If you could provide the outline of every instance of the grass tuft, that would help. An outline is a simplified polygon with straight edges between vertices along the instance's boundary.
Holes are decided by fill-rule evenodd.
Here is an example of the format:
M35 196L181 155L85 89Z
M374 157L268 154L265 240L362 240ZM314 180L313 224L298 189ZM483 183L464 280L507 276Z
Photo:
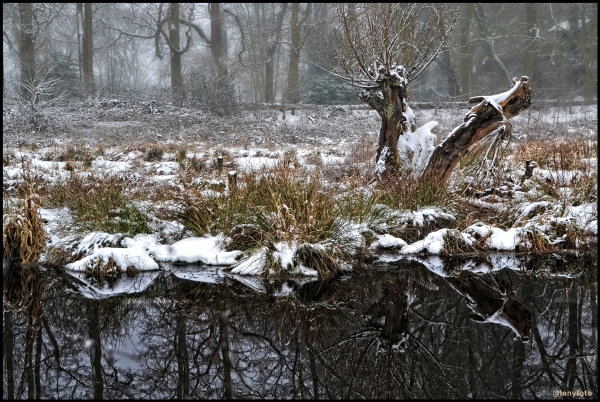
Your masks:
M37 262L45 248L46 239L46 235L41 218L39 214L39 206L40 200L38 195L34 192L33 188L30 184L24 201L15 203L7 196L3 196L3 256L12 264L19 266L31 265Z
M295 254L296 264L300 263L309 268L316 270L322 278L329 278L335 276L341 275L343 272L341 268L340 263L334 255L319 244L312 244L304 243L299 246Z
M81 230L90 231L102 231L110 233L126 233L132 236L142 233L152 233L148 224L148 218L132 201L125 191L127 184L124 180L116 176L108 174L94 176L71 172L67 178L56 182L53 186L48 187L46 197L50 206L59 208L67 207L76 215L78 224Z

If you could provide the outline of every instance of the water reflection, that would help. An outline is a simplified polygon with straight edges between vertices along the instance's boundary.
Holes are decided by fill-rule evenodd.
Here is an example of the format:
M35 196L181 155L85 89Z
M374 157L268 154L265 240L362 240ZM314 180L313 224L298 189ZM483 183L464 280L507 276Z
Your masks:
M112 295L89 288L71 275L39 268L11 272L4 282L3 356L3 398L119 399L170 398L290 398L313 399L370 398L551 398L555 390L592 391L590 398L597 398L597 257L530 259L532 258L486 257L444 261L426 258L392 261L368 271L328 281L298 280L265 280L233 276L219 270L173 267L170 272L152 273L137 279L136 293Z

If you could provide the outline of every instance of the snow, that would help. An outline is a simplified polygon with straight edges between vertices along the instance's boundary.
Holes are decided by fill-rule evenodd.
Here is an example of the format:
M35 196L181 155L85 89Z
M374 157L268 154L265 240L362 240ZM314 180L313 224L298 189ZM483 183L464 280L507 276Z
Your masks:
M280 242L274 245L277 251L273 253L273 257L279 260L280 264L282 268L288 270L292 268L294 264L293 259L297 247L295 242Z
M207 265L217 265L228 266L237 262L237 258L242 255L242 251L224 251L222 244L224 239L221 235L216 237L192 237L181 240L171 245L160 245L151 250L150 253L157 261L174 263L178 262L191 263L196 263L200 262Z
M533 172L538 176L549 182L553 182L555 184L559 186L564 186L570 184L574 180L583 175L581 171L577 170L571 171L559 170L553 171L545 169L537 169Z
M491 227L491 233L490 237L486 241L487 246L492 250L504 251L514 251L519 243L520 237L520 230L516 228L512 228L507 231L495 227Z
M399 238L393 236L389 234L384 234L382 235L378 235L377 238L378 240L372 243L370 247L372 249L384 249L397 248L401 248L407 245L405 241Z
M444 219L453 221L457 219L451 214L443 211L438 208L425 207L419 209L415 211L404 211L399 214L400 221L410 223L415 226L423 226L427 222L431 222L440 219Z
M563 234L551 234L552 226L569 225L590 236L597 236L597 204L581 202L574 206L565 201L573 191L572 182L595 173L598 158L585 158L581 160L588 168L564 170L539 167L534 172L534 180L550 180L564 198L548 198L532 180L525 182L516 192L509 211L504 203L491 204L479 199L468 199L469 205L512 214L513 227L497 227L487 222L477 222L460 231L443 227L425 235L431 224L447 223L454 227L457 219L452 212L431 206L410 210L387 208L386 214L393 218L393 223L358 223L349 219L338 223L346 244L356 247L366 246L379 257L379 263L411 258L421 262L440 275L444 275L442 258L446 235L459 235L468 244L476 244L488 251L514 251L532 231L540 231L552 245L564 242ZM208 283L217 283L226 277L260 290L260 285L250 277L273 274L264 270L267 258L280 265L288 273L313 279L318 277L317 271L298 262L295 256L300 243L294 242L277 242L269 250L265 247L247 251L225 249L228 240L224 235L195 237L176 221L158 220L150 226L155 233L128 237L123 234L98 232L69 233L76 218L67 208L41 208L40 214L49 235L48 247L53 248L65 247L79 259L65 266L71 274L81 278L86 269L113 261L122 270L132 267L140 271L139 280L164 269L181 278ZM279 165L287 151L293 151L295 168L308 168L310 157L319 157L313 167L324 170L347 167L353 160L343 144L352 144L350 137L324 138L318 133L311 141L311 147L273 145L268 148L256 148L263 138L260 126L254 139L236 147L224 145L211 149L200 143L195 151L190 146L186 155L210 162L219 151L226 157L222 174L205 174L208 169L188 179L204 197L227 197L227 192L209 187L226 188L226 175L236 170L240 176L247 172L272 169ZM125 178L137 175L126 190L133 192L136 186L156 182L182 189L182 176L188 174L174 158L174 154L167 154L160 162L145 162L143 152L120 149L118 153L107 149L104 155L95 157L90 168L78 172L83 179L106 174L118 174ZM409 131L398 140L399 155L406 163L403 168L415 176L422 172L433 150L437 138L433 131L447 132L442 111L438 116L432 111L420 111L429 121L413 131ZM73 173L65 170L66 162L45 160L47 155L58 155L57 144L50 148L27 152L17 149L5 149L13 155L13 161L3 166L4 188L17 188L22 182L24 161L34 167L42 182L49 183ZM595 133L574 123L579 120L588 121L597 114L596 106L571 106L569 113L553 107L540 112L529 110L515 119L533 119L537 124L560 123L570 124L567 132L590 136L590 148L596 147ZM361 131L362 138L375 141L377 137L377 116L373 111L339 110L344 129L360 119L370 122L369 129ZM140 289L146 283L122 276L113 289L84 290L91 297L102 297L120 291ZM272 117L270 124L280 122L290 130L307 125L311 131L315 113L308 116L299 113L292 115L289 110L283 122L280 113ZM460 268L479 273L497 269L496 265L517 269L516 263L498 257L493 264L467 261ZM407 225L411 225L424 233L410 243L393 235L392 227L400 230ZM153 207L180 212L181 206L176 203L154 202ZM498 105L513 91L514 87L505 93L485 98ZM376 163L378 173L383 173L385 167L382 158ZM409 122L415 121L415 113L409 108L406 113ZM340 126L331 126L331 132L341 133ZM371 233L370 244L365 244L367 230ZM287 294L291 288L283 286L280 293ZM382 156L389 152L390 148L384 148ZM178 264L192 264L182 268Z
M500 105L510 97L514 91L516 91L519 86L521 85L521 81L517 80L514 84L512 88L507 91L503 93L490 96L484 96L483 98L488 102L496 107L500 110L502 110L501 106Z
M245 171L258 171L264 168L272 168L278 164L279 160L275 158L265 157L250 156L242 158L235 158L234 163L240 170Z
M400 251L401 254L417 254L423 252L427 252L431 254L440 254L440 253L444 246L444 237L450 229L441 229L431 233L426 236L425 239L417 241L413 243L402 248Z
M231 273L235 274L246 275L260 275L264 272L264 267L266 263L268 255L268 251L267 247L263 247L257 252L245 260L235 265L231 272Z
M398 140L398 146L399 156L401 160L408 162L402 169L413 177L419 177L424 170L429 159L435 148L434 142L438 139L432 132L438 125L438 121L431 121L426 123L413 132L409 131L403 135Z
M104 170L109 173L117 173L129 170L131 169L132 165L130 162L124 161L126 162L120 161L110 161L106 160L101 156L92 161L92 169Z
M159 266L148 254L144 248L137 246L129 248L112 248L114 247L99 248L91 255L85 257L75 262L66 265L65 268L76 271L85 271L86 268L92 267L99 262L107 264L112 257L115 263L121 270L126 271L128 267L133 267L138 270L142 271L149 270L158 270Z

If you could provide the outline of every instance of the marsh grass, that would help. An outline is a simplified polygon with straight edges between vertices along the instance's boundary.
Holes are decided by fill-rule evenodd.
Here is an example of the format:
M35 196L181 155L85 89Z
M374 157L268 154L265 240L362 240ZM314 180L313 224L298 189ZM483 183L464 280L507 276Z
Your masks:
M334 199L315 177L298 175L294 170L279 166L276 170L249 173L238 178L238 191L221 192L221 196L215 196L191 187L184 192L182 202L185 207L181 217L185 226L199 236L207 234L215 235L221 232L228 234L235 226L248 224L255 225L261 233L268 233L272 241L288 241L295 240L303 242L315 243L327 239L336 228L335 203Z
M525 238L519 243L518 247L518 251L525 251L537 253L544 253L552 250L553 248L551 244L547 235L543 232L535 227L531 227L521 233L521 236Z
M349 193L339 198L336 205L337 213L341 216L350 219L359 224L364 224L371 230L379 231L390 224L393 218L393 210L383 203L385 197L383 193L379 192L368 192L357 190Z
M542 141L530 141L519 144L515 147L513 154L517 161L522 161L529 160L534 161L542 168L554 170L588 170L589 166L584 161L589 158L597 158L598 152L598 145L597 141L591 141L587 139L574 139L567 140L557 139Z
M91 148L84 146L80 144L70 143L63 149L57 150L54 160L70 163L75 162L81 162L84 168L91 168L92 163L96 156L94 152Z
M76 223L82 231L102 231L110 233L126 233L132 236L141 233L151 233L147 217L133 202L130 195L125 192L129 184L124 180L114 175L107 174L97 175L86 175L82 173L70 172L67 178L59 180L53 185L48 187L45 195L49 206L56 208L68 207L77 218Z
M34 188L33 184L29 183L27 188L27 192L24 200L14 200L3 193L3 255L11 264L19 266L26 266L36 263L45 249L47 236L39 213L40 199Z
M233 227L229 232L229 236L231 240L226 246L226 251L238 250L245 251L259 248L265 244L271 246L274 240L271 235L263 230L260 226L252 224L240 224Z
M162 147L158 146L153 146L146 150L144 160L148 162L159 161L161 161L164 153L164 149Z
M128 266L124 272L111 256L106 260L98 256L90 266L86 267L84 273L85 277L89 279L95 285L101 288L106 282L110 288L113 288L115 283L124 273L129 277L135 277L139 272L139 270L132 266Z
M464 239L461 234L460 230L448 230L444 238L444 255L456 255L481 251L485 249L480 241L476 241L473 245L469 245Z
M400 208L415 211L422 207L433 206L446 207L450 205L452 198L446 185L440 185L431 180L426 177L413 178L409 177L393 177L388 181L380 185L378 189L382 194L381 198L384 203L394 209Z
M297 262L316 270L321 278L325 278L325 279L341 275L343 271L340 264L339 257L343 257L342 253L335 249L328 249L321 245L315 245L306 243L302 243L298 248L295 255Z

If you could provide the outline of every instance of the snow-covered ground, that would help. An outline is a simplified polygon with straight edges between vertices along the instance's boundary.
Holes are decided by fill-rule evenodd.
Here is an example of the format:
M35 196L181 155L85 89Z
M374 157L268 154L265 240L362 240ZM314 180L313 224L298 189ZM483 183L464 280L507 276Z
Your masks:
M356 159L359 152L372 153L379 125L377 117L371 112L342 107L329 107L319 110L287 112L286 116L274 111L248 112L235 119L218 119L198 111L174 111L170 117L184 119L195 113L196 120L169 127L162 124L142 133L151 123L146 119L141 124L141 129L123 125L123 137L118 142L119 124L104 121L97 109L86 124L77 117L81 130L67 129L52 138L37 138L34 134L16 137L14 132L5 128L3 168L4 212L29 173L33 172L37 186L50 186L76 173L87 178L114 176L129 184L132 193L139 187L166 186L183 189L183 181L208 184L204 195L226 198L230 190L227 177L234 172L239 176L259 171L265 172L287 162L306 172L353 167L363 171L375 169L374 155ZM597 170L597 156L583 160L591 167L587 172L542 166L534 171L534 176L510 187L511 200L497 196L463 197L467 204L512 216L514 223L510 228L501 228L493 222L475 222L463 228L448 227L424 230L436 222L456 222L461 211L431 205L412 210L399 209L389 212L396 224L418 229L421 238L411 242L387 232L384 226L378 231L364 223L344 222L348 237L359 247L364 247L384 261L421 255L444 255L452 251L449 241L484 251L527 251L538 238L555 247L568 240L568 233L577 232L577 242L594 243L597 238L597 202L570 200L573 179ZM48 250L64 248L78 258L65 266L74 274L110 261L123 270L154 271L173 264L202 264L228 270L237 275L259 275L270 273L264 269L267 258L275 260L284 270L294 275L317 276L317 271L304 265L296 255L300 245L296 240L275 243L273 251L266 248L243 252L226 248L231 239L222 233L196 237L176 219L168 220L157 218L156 209L178 209L168 201L150 199L132 201L148 215L152 234L107 233L100 231L83 233L76 229L76 218L68 208L48 208L42 198L40 211L49 239ZM551 135L549 129L542 133L532 129L542 124L554 130L565 129L564 138L575 133L597 149L597 110L595 106L572 107L576 111L528 111L513 119L513 137L521 141ZM449 110L415 110L418 123L437 145L462 119L464 111ZM195 175L191 180L184 164L177 162L180 153L203 164L211 163L219 155L225 155L223 171ZM75 146L91 157L87 160L64 160L66 149ZM166 148L158 160L152 160L142 151L144 144ZM523 174L523 161L509 158L514 174ZM550 183L556 194L553 198L540 195L544 183ZM350 264L341 264L342 269L351 270Z

